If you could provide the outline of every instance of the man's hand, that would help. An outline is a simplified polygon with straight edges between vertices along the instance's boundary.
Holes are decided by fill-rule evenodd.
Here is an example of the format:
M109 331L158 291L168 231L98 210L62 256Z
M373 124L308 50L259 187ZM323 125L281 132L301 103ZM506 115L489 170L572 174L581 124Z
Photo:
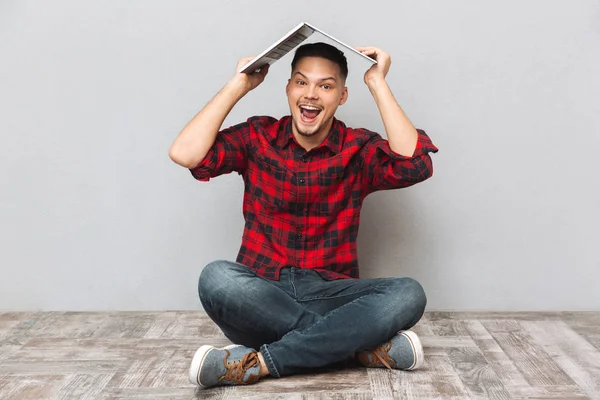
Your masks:
M380 49L376 47L355 47L359 52L376 60L377 64L374 65L365 73L364 78L365 83L367 86L380 80L384 80L388 72L391 65L391 57L387 53Z
M255 72L248 74L238 72L240 68L254 57L242 58L238 63L234 77L216 95L182 130L172 145L169 151L169 156L175 163L188 168L196 167L204 158L216 140L219 130L227 116L236 103L248 93L263 82L268 71L268 65Z
M385 78L389 70L391 63L391 59L389 55L382 50L376 47L355 47L361 53L376 60L377 64L373 65L364 75L364 80L374 98L382 118L391 150L406 157L412 157L415 150L418 138L418 133L394 97Z
M247 57L239 60L236 69L236 73L232 79L236 84L240 84L248 92L254 89L261 84L264 80L268 72L269 66L268 64L264 66L257 72L245 73L241 73L237 71L254 58L255 57Z

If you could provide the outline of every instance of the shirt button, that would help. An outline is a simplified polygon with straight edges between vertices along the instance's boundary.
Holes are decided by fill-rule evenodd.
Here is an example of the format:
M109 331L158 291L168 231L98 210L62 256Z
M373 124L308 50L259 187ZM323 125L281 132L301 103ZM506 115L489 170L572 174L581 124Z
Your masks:
M302 239L302 235L301 234L297 234L296 237L297 241L298 240Z
M305 184L305 179L300 179L299 182L303 184L304 182Z
M300 160L303 162L307 162L307 158L303 156Z

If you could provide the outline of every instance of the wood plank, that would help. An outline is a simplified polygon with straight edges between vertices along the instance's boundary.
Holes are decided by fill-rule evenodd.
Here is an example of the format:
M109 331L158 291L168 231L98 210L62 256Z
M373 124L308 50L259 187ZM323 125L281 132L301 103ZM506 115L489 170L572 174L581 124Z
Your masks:
M448 319L450 320L437 320L431 322L431 329L432 333L436 336L449 337L469 337L468 332L464 329L462 320Z
M190 399L194 398L212 400L232 400L242 398L237 396L238 387L221 387L202 390L193 388L191 385L189 387L171 388L108 388L103 393L102 400L132 400L165 399Z
M41 325L47 325L51 323L49 330L45 328L35 334L34 337L55 338L73 338L84 339L93 338L97 330L107 323L110 318L110 313L105 313L89 312L85 313L81 312L66 312L53 314L50 320L43 321ZM31 319L29 320L36 321Z
M11 360L17 359L26 361L37 360L43 361L60 360L107 360L111 361L118 360L126 360L132 357L138 357L140 353L148 352L143 349L136 350L136 345L140 339L86 339L82 340L78 339L48 338L34 338L25 343L17 352L7 358Z
M582 390L581 388L575 385L559 386L537 386L535 387L527 385L528 386L518 387L513 386L508 389L513 399L554 399L558 400L571 399L591 399Z
M155 317L153 323L145 334L143 338L146 339L154 339L169 338L164 336L163 336L169 327L176 323L178 314L177 312L172 311L168 312L161 313Z
M600 399L600 352L594 347L575 332L573 332L565 322L529 322L523 321L522 325L553 358L553 359L590 398L596 399Z
M18 360L3 360L0 364L0 374L9 374L12 376L38 376L42 375L51 376L62 374L70 375L79 373L83 371L89 374L109 374L119 369L124 361L94 360L89 361L73 360L50 360L46 361L32 360L28 361Z
M58 400L68 400L72 399L85 400L97 400L101 395L101 393L110 380L113 374L98 374L94 375L84 374L76 374L71 376L69 380L65 383L54 397Z
M15 354L21 349L22 345L20 344L12 344L12 343L8 341L3 341L5 342L0 342L0 360L1 360L12 357Z
M524 320L528 321L541 320L560 320L564 314L563 312L507 312L485 311L467 311L457 312L434 311L426 313L429 321L440 321L456 319L457 320L500 320Z
M14 376L0 375L0 399L21 400L32 400L53 399L57 389L65 383L66 377L57 373L56 375L34 376Z
M581 312L577 313L565 313L562 319L570 328L584 338L597 349L600 350L600 313Z
M308 373L284 377L279 379L271 378L267 378L262 380L256 385L244 387L245 391L249 392L288 393L304 393L308 392L315 393L329 393L344 392L365 393L370 392L370 384L367 378L367 368L349 368L344 370L330 369L323 369L313 373Z
M527 381L509 357L501 348L496 341L479 320L468 320L464 322L465 328L472 338L477 347L479 348L484 358L494 370L500 381L506 388L515 387L526 387L530 386Z
M387 400L394 399L394 390L393 385L391 379L391 375L386 371L378 369L369 369L367 373L369 381L371 392L374 399L383 400Z
M49 335L54 331L53 325L64 313L52 312L36 312L34 313L24 313L20 319L19 317L19 323L11 328L5 335L2 341L6 340L14 344L25 344L29 339Z
M448 355L451 362L465 386L471 399L511 399L510 393L506 389L492 367L488 363L482 353L475 347L467 347L463 348L452 348L447 350Z
M187 377L187 369L189 365L189 360L184 360L174 357L175 351L167 351L165 352L150 352L123 365L114 375L108 385L110 387L132 388L135 387L175 387L189 384Z
M426 359L425 366L428 370L428 373L431 377L431 384L433 388L433 397L450 400L468 398L469 394L464 384L460 378L449 357L446 353L439 355L430 355L426 353Z
M470 336L450 337L452 336L421 336L420 338L422 345L432 351L439 349L446 350L444 349L453 348L477 347L477 345Z
M217 326L205 313L197 312L178 312L173 323L167 327L161 337L162 338L185 339L201 339L209 342L213 339L220 340L227 340L222 332Z
M555 362L552 358L527 332L523 330L522 321L516 321L506 320L504 321L482 321L483 325L491 334L505 353L508 355L530 385L535 386L566 386L575 384L572 380ZM561 321L552 321L549 323L557 323Z
M110 339L131 338L143 338L150 328L154 325L154 321L156 317L156 313L128 313L123 312L119 313L111 313L95 331L91 337L94 338Z
M343 391L344 392L332 393L303 393L300 398L303 400L370 400L374 399L373 393L367 393L359 392L359 393ZM285 397L286 400L288 397Z

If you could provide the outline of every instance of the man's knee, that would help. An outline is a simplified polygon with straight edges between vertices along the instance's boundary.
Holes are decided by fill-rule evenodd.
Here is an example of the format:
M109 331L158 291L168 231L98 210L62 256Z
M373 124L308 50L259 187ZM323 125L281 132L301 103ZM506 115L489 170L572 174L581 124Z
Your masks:
M414 305L415 308L420 311L421 315L424 311L427 303L427 299L426 294L423 287L419 282L412 278L404 278L406 287L404 290L407 292L408 302Z
M423 314L427 303L427 298L424 290L421 284L413 278L404 277L394 279L394 288L393 293L395 308L402 310L405 312L407 308L413 312L418 321Z
M198 282L198 292L201 300L209 300L215 296L224 295L229 289L234 289L229 287L235 282L233 276L235 273L235 264L226 260L216 260L206 265L200 275Z

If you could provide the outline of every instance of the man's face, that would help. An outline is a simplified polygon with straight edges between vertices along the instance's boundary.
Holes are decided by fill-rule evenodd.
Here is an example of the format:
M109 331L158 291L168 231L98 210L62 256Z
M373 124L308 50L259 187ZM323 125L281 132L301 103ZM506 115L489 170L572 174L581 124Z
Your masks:
M333 118L338 106L344 104L348 94L344 79L341 75L340 67L332 61L318 57L306 57L299 60L286 87L286 91L292 117L295 133L309 137L321 133L328 134Z

